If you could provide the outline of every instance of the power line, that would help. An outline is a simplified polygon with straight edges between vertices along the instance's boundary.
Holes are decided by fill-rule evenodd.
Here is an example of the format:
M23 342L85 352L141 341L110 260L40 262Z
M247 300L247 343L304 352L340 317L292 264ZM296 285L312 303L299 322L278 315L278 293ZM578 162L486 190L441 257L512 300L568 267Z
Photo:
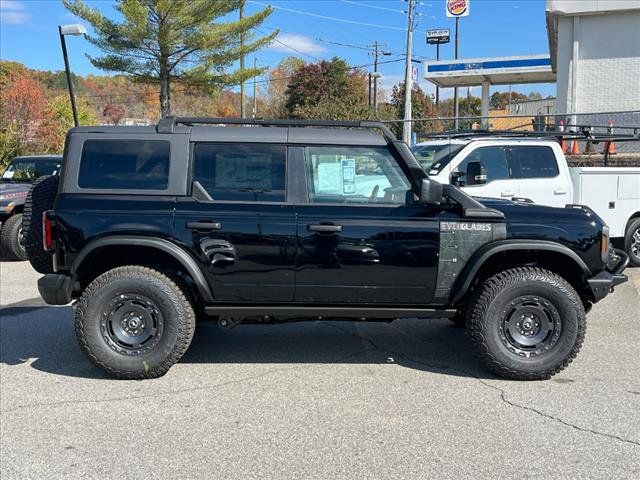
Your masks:
M271 8L293 13L334 21L351 24L380 28L404 31L405 29L401 27L397 27L386 25L375 24L334 17L317 14L300 10L292 9L284 7L278 6L270 5L260 2L252 0L249 0L249 2L259 6L266 7L273 7Z
M360 2L348 0L339 0L343 3L355 5L380 10L393 12L397 13L406 14L406 11L385 7L374 5L365 4Z

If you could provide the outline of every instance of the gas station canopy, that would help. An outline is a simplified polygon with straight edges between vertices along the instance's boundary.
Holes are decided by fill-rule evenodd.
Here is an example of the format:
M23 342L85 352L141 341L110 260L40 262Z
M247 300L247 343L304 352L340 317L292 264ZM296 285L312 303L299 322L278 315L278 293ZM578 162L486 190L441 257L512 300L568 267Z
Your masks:
M556 81L556 74L552 71L550 55L524 56L449 60L430 62L424 62L424 78L442 88L476 86L486 83L493 85L536 83L551 83Z

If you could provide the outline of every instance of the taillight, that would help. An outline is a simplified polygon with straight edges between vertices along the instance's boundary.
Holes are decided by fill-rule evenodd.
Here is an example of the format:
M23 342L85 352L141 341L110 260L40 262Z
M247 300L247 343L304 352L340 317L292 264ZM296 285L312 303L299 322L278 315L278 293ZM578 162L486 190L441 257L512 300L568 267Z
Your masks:
M42 219L43 249L46 251L51 251L53 248L53 222L50 216L51 211L45 211L42 215Z

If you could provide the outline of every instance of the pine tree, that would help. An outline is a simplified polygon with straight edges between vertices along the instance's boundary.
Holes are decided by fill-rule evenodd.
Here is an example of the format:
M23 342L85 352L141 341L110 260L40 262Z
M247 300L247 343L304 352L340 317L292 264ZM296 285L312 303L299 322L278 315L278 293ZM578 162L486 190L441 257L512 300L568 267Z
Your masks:
M246 68L242 70L232 69L236 61L270 43L278 32L256 39L250 31L261 24L273 12L270 7L237 20L220 19L244 6L245 0L118 0L116 8L123 18L122 22L108 19L97 9L88 7L82 0L63 0L65 7L71 12L91 24L95 32L95 36L88 36L88 40L106 54L100 57L89 57L92 64L102 70L125 73L144 83L160 84L160 109L162 117L171 113L170 101L172 84L177 83L187 86L205 86L215 88L237 84L261 73L261 69Z

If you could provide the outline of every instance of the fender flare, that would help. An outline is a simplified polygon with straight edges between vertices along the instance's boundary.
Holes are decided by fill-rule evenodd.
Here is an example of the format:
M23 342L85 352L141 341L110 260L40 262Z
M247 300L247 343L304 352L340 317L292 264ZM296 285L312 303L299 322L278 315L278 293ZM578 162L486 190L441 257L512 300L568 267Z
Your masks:
M192 256L179 246L165 239L148 237L132 236L110 236L97 239L90 242L84 247L73 261L70 272L73 278L75 278L78 270L86 258L97 249L107 246L113 246L118 245L125 246L139 246L152 248L163 252L170 255L180 263L191 276L199 292L202 296L206 303L214 303L213 295L209 285L202 271Z
M550 241L538 240L499 240L485 245L476 251L466 264L454 286L451 297L451 304L454 305L460 302L462 298L468 290L473 280L480 269L493 255L508 251L521 251L526 250L547 251L557 253L564 255L576 264L588 279L593 275L589 268L580 256L575 252L566 246L561 244Z

